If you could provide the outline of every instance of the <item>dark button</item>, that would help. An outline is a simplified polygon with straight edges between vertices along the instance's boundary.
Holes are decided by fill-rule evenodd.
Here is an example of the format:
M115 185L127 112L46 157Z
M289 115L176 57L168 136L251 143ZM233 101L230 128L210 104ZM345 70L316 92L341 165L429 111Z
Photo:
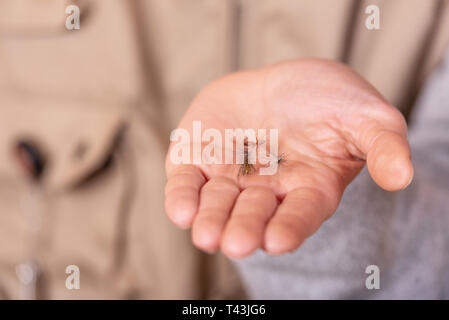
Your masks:
M31 141L21 140L16 144L15 149L15 157L18 162L20 166L25 172L29 176L36 180L37 180L41 177L44 170L46 162L44 157L35 143L29 142Z

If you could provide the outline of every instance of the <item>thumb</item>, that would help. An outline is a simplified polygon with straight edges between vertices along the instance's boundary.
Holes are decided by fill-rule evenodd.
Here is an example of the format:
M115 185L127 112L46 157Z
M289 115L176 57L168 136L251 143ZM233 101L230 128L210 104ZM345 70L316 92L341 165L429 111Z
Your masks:
M367 157L367 164L368 170L373 180L382 188L389 191L401 190L407 187L411 182L413 178L413 166L411 160L410 148L406 136L406 126L404 120L404 125L405 129L399 131L389 130L384 128L372 130L368 136L366 153Z

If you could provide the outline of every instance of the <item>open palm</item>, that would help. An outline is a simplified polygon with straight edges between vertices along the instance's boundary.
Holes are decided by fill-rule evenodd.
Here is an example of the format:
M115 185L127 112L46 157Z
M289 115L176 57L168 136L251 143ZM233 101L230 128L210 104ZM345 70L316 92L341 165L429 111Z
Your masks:
M344 65L326 60L309 59L284 62L266 68L235 73L215 81L201 91L187 111L179 126L191 132L193 121L200 120L204 128L215 128L222 132L231 128L278 129L280 161L277 173L273 175L239 174L239 164L175 164L167 157L166 211L170 219L180 227L192 227L192 240L196 246L211 253L219 248L229 257L244 257L261 247L269 253L280 254L294 250L328 218L335 212L345 188L360 171L366 162L371 176L378 185L387 190L398 190L407 186L411 180L413 172L406 135L407 127L402 115L392 106L368 83Z

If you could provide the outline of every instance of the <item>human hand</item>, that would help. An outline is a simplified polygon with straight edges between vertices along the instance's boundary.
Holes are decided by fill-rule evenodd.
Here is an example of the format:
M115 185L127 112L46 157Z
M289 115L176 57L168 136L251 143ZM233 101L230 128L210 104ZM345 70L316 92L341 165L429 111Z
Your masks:
M174 164L170 158L171 145L166 162L167 180L166 191L166 211L169 218L177 225L185 228L192 227L192 240L197 247L212 253L219 248L228 256L237 258L247 256L260 247L272 254L280 254L294 250L309 236L313 234L336 210L345 188L361 170L366 161L371 178L383 189L391 191L403 189L410 183L413 173L409 147L406 136L407 126L400 112L392 106L367 82L344 65L326 60L309 59L288 61L264 68L231 74L209 84L195 98L178 127L192 133L192 122L199 119L205 128L214 128L222 132L228 128L274 128L279 130L279 153L283 155L275 175L239 174L239 164Z

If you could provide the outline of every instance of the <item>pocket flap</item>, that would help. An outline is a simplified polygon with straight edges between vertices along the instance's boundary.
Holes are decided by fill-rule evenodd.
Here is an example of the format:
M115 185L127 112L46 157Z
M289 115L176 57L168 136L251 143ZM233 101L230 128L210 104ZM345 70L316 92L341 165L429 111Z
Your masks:
M35 143L46 159L46 165L40 181L46 188L57 189L67 187L81 181L99 167L107 159L116 140L125 123L125 110L123 106L105 102L67 101L63 99L1 98L0 99L0 158L0 175L16 177L20 170L16 160L13 156L15 146L20 141L28 140Z
M83 0L2 0L0 3L0 28L2 32L13 33L28 34L33 35L47 33L53 33L59 31L63 31L65 27L65 19L69 16L65 11L68 5L77 5L80 9L81 16L87 9L87 3Z

